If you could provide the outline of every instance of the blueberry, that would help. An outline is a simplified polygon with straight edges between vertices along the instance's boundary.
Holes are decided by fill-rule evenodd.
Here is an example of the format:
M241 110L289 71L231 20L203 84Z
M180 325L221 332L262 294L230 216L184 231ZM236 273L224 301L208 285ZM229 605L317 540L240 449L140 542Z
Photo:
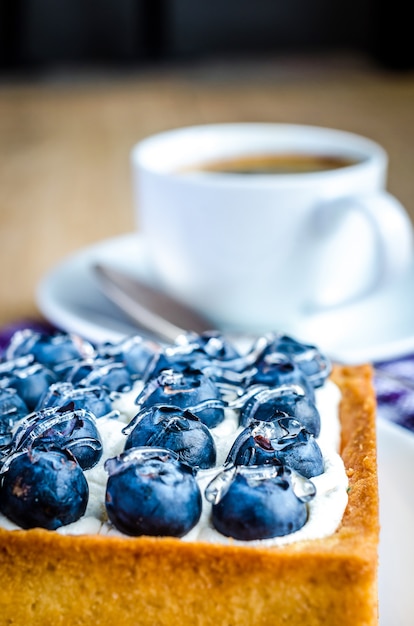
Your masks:
M301 342L287 335L281 334L274 334L269 337L269 342L262 354L262 357L268 356L274 353L281 353L289 357L299 368L312 384L315 388L322 385L331 372L332 368L330 360L313 345Z
M12 359L24 355L31 354L37 362L52 370L57 366L65 362L92 355L94 352L92 345L75 335L60 333L48 334L26 329L21 331L17 331L12 338L6 352L6 359Z
M9 388L0 388L0 450L4 449L11 442L13 429L16 423L26 415L29 413L28 407L22 398L17 393L15 389Z
M174 345L167 347L157 355L145 374L145 381L157 376L165 369L173 369L176 371L181 371L188 367L203 371L207 368L230 367L241 358L239 353L233 345L217 331L208 331L199 335L191 332L180 335L177 339Z
M135 536L142 535L183 537L196 525L201 515L202 501L201 494L191 468L179 461L177 455L165 449L145 448L133 448L119 456L106 461L105 467L109 474L106 492L106 507L109 518L116 528L125 534Z
M206 489L206 498L213 502L212 509L212 521L214 526L221 534L243 541L258 540L287 535L301 529L306 522L308 515L306 501L315 495L314 489L310 489L307 497L303 498L296 495L293 489L289 470L276 462L275 464L262 466L237 467L223 480L220 476L215 478ZM213 486L218 483L220 487L217 491Z
M0 416L8 415L12 415L15 422L16 421L28 413L28 408L24 400L20 397L15 389L6 387L4 388L0 388Z
M295 392L288 391L287 393L282 393L277 403L278 410L285 412L292 416L302 424L305 429L315 437L319 437L321 426L321 420L319 412L315 403L309 397L298 394ZM258 419L262 419L261 418L258 414Z
M176 343L181 347L185 346L191 350L191 354L197 359L197 355L205 354L210 359L222 361L231 361L240 357L240 354L233 344L218 331L210 330L212 331L206 331L198 335L195 333L190 332L180 336Z
M131 389L133 383L131 375L123 363L118 362L113 359L110 358L106 359L92 359L80 360L75 363L63 373L64 380L71 383L76 386L90 387L98 385L111 392L123 392Z
M213 382L200 371L187 367L183 371L165 370L156 378L148 382L136 400L137 405L141 410L155 404L170 405L191 410L208 428L213 428L224 420L224 403L221 398L219 390Z
M310 399L314 400L314 389L312 385L296 363L287 356L281 353L271 353L260 358L255 365L247 381L247 385L265 385L270 387L274 387L289 384L298 385Z
M9 380L9 386L15 389L19 395L24 401L30 411L33 411L39 403L40 399L47 391L50 385L57 381L57 377L55 373L40 363L34 363L24 367L12 370Z
M40 527L52 530L76 521L85 513L88 499L88 485L80 466L69 453L60 451L40 450L29 450L16 454L11 460L3 476L0 491L0 508L2 513L19 526L25 529Z
M66 382L59 382L51 385L38 404L37 411L43 408L67 406L70 402L75 410L82 409L91 412L94 416L98 418L108 414L112 411L112 404L109 392L105 389L99 386L85 387L75 387L72 383Z
M315 403L312 399L305 395L303 389L296 385L283 385L274 388L258 385L248 390L246 394L235 401L232 406L241 409L240 420L242 425L248 425L252 420L267 421L271 421L281 413L287 414L301 422L304 427L317 438L320 434L321 422L320 415Z
M31 414L21 421L14 435L11 445L11 451L20 451L31 448L51 446L60 450L69 450L77 460L82 469L89 469L97 464L102 455L103 449L102 441L96 426L96 421L92 414L84 410L73 410L73 406L69 405L67 407L49 408Z
M236 439L225 462L237 465L256 465L271 464L275 458L308 479L324 473L324 466L323 457L319 446L313 435L307 432L297 420L287 417L283 417L271 422L252 422Z
M161 352L161 346L153 341L145 340L138 335L134 335L114 344L104 343L98 349L99 356L103 358L112 358L124 364L126 368L134 378L143 378L145 374L157 357Z
M177 453L180 460L194 467L205 469L215 466L216 458L216 449L214 441L207 427L194 415L190 411L171 406L154 406L138 414L129 427L123 430L128 434L124 450L139 446L148 446L168 449Z

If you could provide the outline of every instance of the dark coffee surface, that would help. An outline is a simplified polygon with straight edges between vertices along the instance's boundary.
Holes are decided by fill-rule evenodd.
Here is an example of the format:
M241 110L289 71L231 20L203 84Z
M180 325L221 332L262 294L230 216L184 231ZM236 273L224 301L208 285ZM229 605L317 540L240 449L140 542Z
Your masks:
M223 159L201 163L185 169L184 172L205 172L229 174L257 175L270 174L284 174L307 173L333 170L356 164L358 161L334 155L282 153L280 154L262 154L241 156L228 159Z

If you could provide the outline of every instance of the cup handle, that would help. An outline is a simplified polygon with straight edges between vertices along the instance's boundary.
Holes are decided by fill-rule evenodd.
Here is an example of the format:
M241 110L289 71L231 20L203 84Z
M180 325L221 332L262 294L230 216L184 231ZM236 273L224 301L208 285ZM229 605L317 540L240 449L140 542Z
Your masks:
M380 287L401 276L413 261L414 243L414 235L413 226L409 217L402 204L389 192L382 191L368 193L318 204L313 213L313 226L322 242L327 241L336 233L340 231L345 217L352 211L362 215L371 232L374 245L375 268L372 272L372 277L363 287L359 286L355 289L348 289L344 295L337 289L336 294L325 300L318 297L318 289L323 292L323 281L315 284L313 302L307 307L309 313L345 305L353 302L369 294ZM329 259L324 261L329 263Z

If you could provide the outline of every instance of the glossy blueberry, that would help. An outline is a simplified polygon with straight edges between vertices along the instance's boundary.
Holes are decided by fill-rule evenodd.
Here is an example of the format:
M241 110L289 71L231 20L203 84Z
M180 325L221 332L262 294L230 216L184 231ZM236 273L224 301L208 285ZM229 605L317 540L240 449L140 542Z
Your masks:
M306 497L297 497L292 485L290 471L275 461L273 465L255 466L246 467L240 466L232 470L225 470L224 476L215 477L206 490L206 497L212 503L212 521L214 526L221 534L243 541L258 540L287 535L300 529L306 523L308 515L306 502L316 493L311 483Z
M15 421L20 418L25 416L28 412L26 403L23 400L18 394L16 390L12 388L4 387L3 389L0 385L0 416L7 415L11 415L15 416Z
M313 385L312 385L296 363L287 356L281 353L271 353L260 358L253 369L247 380L247 385L264 385L274 387L289 384L298 385L313 402L315 398Z
M110 521L123 533L134 536L142 535L183 537L196 525L201 515L202 501L201 494L192 469L179 461L177 455L165 449L145 448L132 448L118 457L106 460L105 467L109 474L106 493L106 507Z
M145 380L157 377L164 369L172 369L176 371L182 371L188 367L202 371L206 369L218 369L230 367L240 359L239 353L231 342L230 342L218 332L214 331L208 331L199 335L191 332L180 335L174 344L165 348L151 364L146 373Z
M321 387L332 370L332 365L330 359L325 355L315 346L301 342L287 335L280 334L276 334L265 353L281 352L292 359L315 387Z
M43 408L56 407L62 407L72 403L74 410L83 409L90 412L97 418L104 416L112 411L112 404L109 392L105 389L99 386L85 387L77 387L68 382L59 382L51 385L38 404L37 411Z
M150 367L162 350L160 345L153 341L146 340L138 335L134 335L114 344L105 343L100 346L98 350L100 357L105 358L111 358L123 363L127 369L134 378L143 378Z
M31 412L37 407L41 397L48 391L50 385L58 380L56 374L51 370L39 363L34 363L21 368L14 369L10 376L9 382L9 386L15 389L19 395L24 401Z
M0 388L0 450L3 449L10 444L12 437L12 430L17 422L29 413L28 407L22 398L17 393L15 389L9 388Z
M224 420L224 403L221 398L217 386L205 375L201 371L186 367L183 371L165 370L156 378L148 382L136 400L136 404L140 410L147 408L155 404L169 405L191 410L207 427L213 428Z
M186 347L191 349L191 354L206 354L211 360L230 361L240 357L240 353L232 343L218 331L211 330L198 334L190 332L180 336L176 342L178 346Z
M206 469L214 466L216 461L216 449L214 441L207 427L194 415L190 411L171 406L154 406L139 413L130 426L123 430L128 435L125 445L125 450L139 446L148 446L167 449L175 452L181 461L197 468Z
M308 479L324 473L324 466L323 457L319 446L313 435L307 432L297 420L287 417L283 417L271 422L252 422L236 439L225 462L237 465L260 465L272 463L275 458Z
M82 469L89 469L98 463L102 455L103 449L102 441L96 426L96 420L92 414L84 410L74 410L72 405L65 407L51 408L32 413L21 421L14 435L11 445L11 451L19 451L31 448L50 446L60 450L69 450L75 458Z
M321 426L321 420L320 415L315 403L309 397L299 394L294 391L287 391L286 393L282 393L277 403L277 409L292 416L302 424L305 429L315 437L319 437ZM259 414L256 419L262 419Z
M320 435L321 422L320 415L315 403L312 399L305 395L301 387L294 385L284 385L273 388L258 385L249 390L234 403L234 408L240 408L240 421L243 426L248 425L252 420L267 421L271 421L281 413L287 414L301 422L306 429L316 437Z
M113 359L109 358L107 359L87 359L82 361L78 361L65 371L63 375L64 380L71 383L76 386L90 387L91 386L101 386L106 390L112 392L122 392L130 390L133 383L131 375L123 363L118 362Z
M91 345L76 335L61 333L50 334L24 329L15 333L11 340L6 352L6 358L11 359L29 354L33 355L34 359L48 368L53 370L57 366L65 362L70 361L92 355L94 351Z
M84 514L88 500L88 485L80 466L69 453L60 451L39 449L26 451L16 454L12 459L3 475L0 491L0 508L2 513L19 526L25 529L37 527L53 530L76 521Z

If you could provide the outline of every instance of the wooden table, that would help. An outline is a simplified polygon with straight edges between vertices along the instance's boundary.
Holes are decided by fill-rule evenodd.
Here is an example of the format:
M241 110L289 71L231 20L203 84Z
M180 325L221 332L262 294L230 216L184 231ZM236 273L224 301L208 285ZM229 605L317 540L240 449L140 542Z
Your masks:
M266 121L304 123L336 127L366 135L382 143L390 155L389 189L404 203L414 221L414 74L387 74L359 59L286 58L262 61L204 64L181 67L144 68L133 72L100 76L60 75L38 81L0 82L0 325L24 317L40 317L35 300L35 289L41 277L68 254L97 241L131 231L135 226L132 202L129 156L130 148L141 138L164 129L198 123L238 121Z

